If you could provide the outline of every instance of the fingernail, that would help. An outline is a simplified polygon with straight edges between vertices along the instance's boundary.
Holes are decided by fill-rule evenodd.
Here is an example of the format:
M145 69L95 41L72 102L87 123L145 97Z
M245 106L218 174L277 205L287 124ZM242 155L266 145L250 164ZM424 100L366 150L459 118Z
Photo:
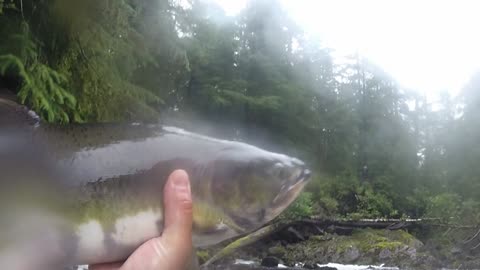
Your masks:
M191 196L191 194L189 182L187 177L183 177L177 176L174 180L173 182L176 195L178 200L189 200Z

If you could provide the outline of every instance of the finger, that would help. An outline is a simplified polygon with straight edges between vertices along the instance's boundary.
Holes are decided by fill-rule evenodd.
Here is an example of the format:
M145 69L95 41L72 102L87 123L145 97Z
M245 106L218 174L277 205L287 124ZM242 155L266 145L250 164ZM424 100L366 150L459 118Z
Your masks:
M177 170L172 173L164 189L164 203L165 207L164 236L168 239L172 236L181 238L182 242L189 242L185 240L191 240L192 220L192 201L190 185L188 176L186 172L182 170Z
M192 198L188 176L185 171L179 170L172 173L166 183L164 189L164 229L161 237L155 238L148 241L134 252L129 258L121 269L140 269L144 270L151 269L161 269L182 270L184 269L192 250Z
M90 265L88 269L91 270L115 270L119 269L122 265L122 263L104 263L106 264L102 264Z
M187 259L190 254L192 247L192 200L190 184L187 172L179 170L172 173L164 189L164 203L165 207L164 211L165 215L164 228L162 238L158 240L163 242L161 243L168 248L171 257L178 258L183 262Z

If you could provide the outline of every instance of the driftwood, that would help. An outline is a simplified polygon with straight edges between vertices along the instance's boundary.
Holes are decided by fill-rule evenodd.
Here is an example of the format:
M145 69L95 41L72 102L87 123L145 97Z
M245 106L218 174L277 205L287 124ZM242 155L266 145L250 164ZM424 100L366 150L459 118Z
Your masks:
M480 233L480 228L474 235L465 241L464 240L464 244L466 244L472 241L478 237Z
M275 223L266 226L252 233L237 239L228 245L217 253L206 262L201 267L206 267L223 258L231 254L240 248L251 244L272 234L284 228L286 224Z
M226 270L224 269L233 270L269 270L276 269L278 268L267 267L254 265L234 264L232 265L214 265L206 267L205 266L203 270ZM283 267L280 269L285 270L301 270L297 267Z
M384 229L395 230L418 226L433 227L440 227L460 229L476 229L480 227L480 225L462 225L460 224L443 222L441 219L435 218L411 219L361 219L357 220L343 219L321 219L313 218L311 219L305 219L293 222L292 224L297 223L312 224L317 225L338 226L354 228L367 228Z
M227 245L207 261L202 267L209 266L218 261L232 254L239 249L272 235L285 229L294 235L300 240L304 240L304 236L299 233L295 228L302 227L310 227L318 234L322 234L326 231L328 232L351 231L354 229L368 228L393 230L406 229L414 227L443 227L447 228L447 232L453 229L479 229L471 238L469 238L467 243L472 241L480 235L480 229L480 225L463 225L451 223L446 223L439 219L435 218L413 219L361 219L357 220L341 219L330 219L313 218L291 221L281 221L268 224L260 229L249 234L240 237ZM472 249L480 248L480 243L472 248Z

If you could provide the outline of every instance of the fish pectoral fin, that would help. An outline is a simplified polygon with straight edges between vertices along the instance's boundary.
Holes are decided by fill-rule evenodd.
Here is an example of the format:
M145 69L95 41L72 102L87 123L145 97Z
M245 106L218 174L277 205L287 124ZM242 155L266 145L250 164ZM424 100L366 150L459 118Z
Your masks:
M223 223L207 223L195 222L195 219L193 222L193 230L196 232L203 234L213 234L226 231L230 228L229 227Z
M222 221L225 217L223 213L219 210L203 202L196 202L193 207L193 230L198 233L205 234L216 233L223 232L229 229L227 225Z

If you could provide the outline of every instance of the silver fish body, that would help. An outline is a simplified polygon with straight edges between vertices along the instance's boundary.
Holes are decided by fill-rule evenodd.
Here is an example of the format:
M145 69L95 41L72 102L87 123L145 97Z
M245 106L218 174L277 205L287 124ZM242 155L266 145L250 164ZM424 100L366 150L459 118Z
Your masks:
M15 258L9 250L29 251L41 243L49 242L54 248L48 254L66 264L90 264L123 260L145 241L161 234L163 223L162 190L168 176L174 169L185 169L190 176L194 206L194 245L199 247L214 244L226 239L255 230L279 215L296 197L309 179L309 172L302 161L282 154L274 153L244 143L211 138L172 127L134 124L111 124L52 126L35 123L22 128L20 132L26 143L20 143L18 149L9 151L9 155L17 155L19 160L30 159L23 164L32 169L26 170L15 168L16 158L12 158L6 174L0 185L12 183L11 178L23 178L27 181L20 181L22 188L4 189L21 193L5 197L12 198L4 204L13 206L0 209L0 214L11 214L15 208L17 213L30 213L10 216L31 224L32 228L15 228L10 231L20 234L22 230L39 233L43 237L26 237L13 249L0 246L0 257ZM13 146L11 132L0 131L0 150ZM31 151L39 145L36 157L27 157L24 152ZM39 158L46 162L41 165L34 162ZM8 233L0 233L0 238L7 238ZM47 179L42 182L35 178Z

